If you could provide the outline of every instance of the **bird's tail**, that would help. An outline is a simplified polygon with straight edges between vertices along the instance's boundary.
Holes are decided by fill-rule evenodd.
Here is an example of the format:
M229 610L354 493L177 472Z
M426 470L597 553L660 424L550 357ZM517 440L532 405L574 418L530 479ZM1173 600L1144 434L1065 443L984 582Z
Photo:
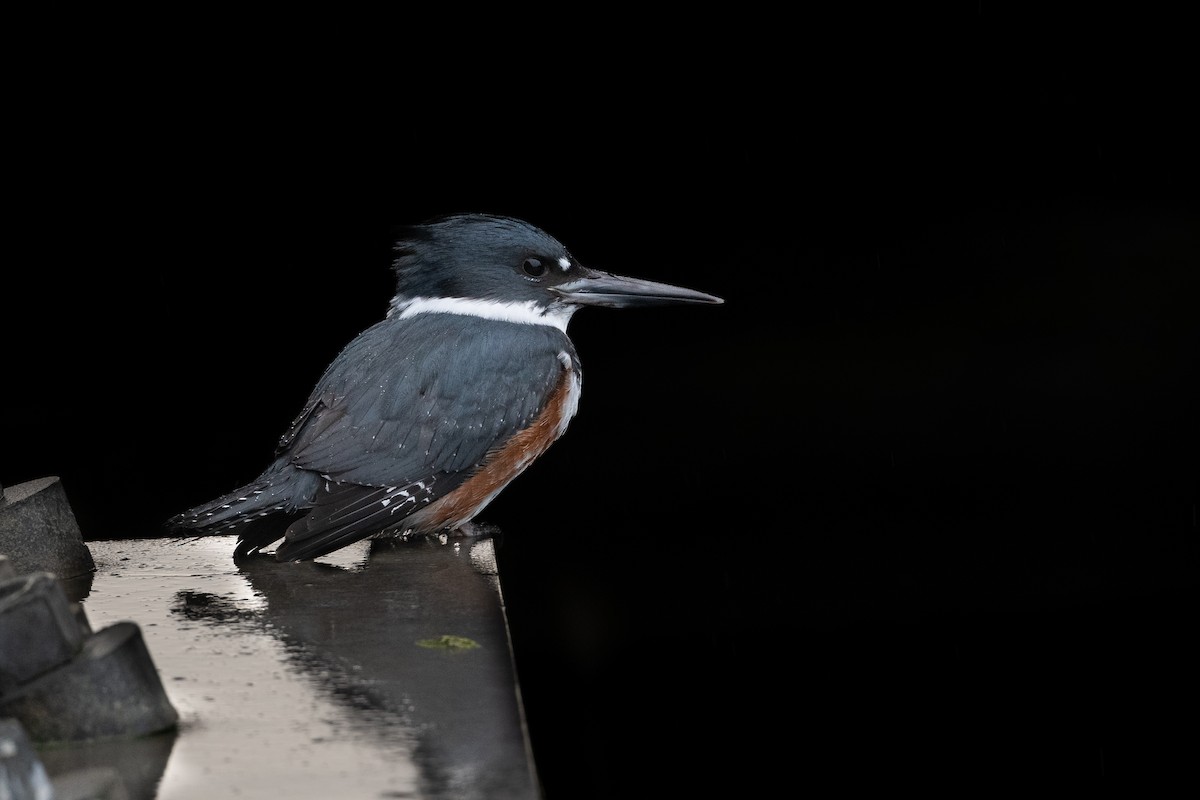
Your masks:
M267 470L254 481L220 497L177 514L165 522L167 528L184 535L205 535L236 532L243 544L237 549L252 552L281 537L288 524L310 505L320 481L318 474L288 467L282 470Z

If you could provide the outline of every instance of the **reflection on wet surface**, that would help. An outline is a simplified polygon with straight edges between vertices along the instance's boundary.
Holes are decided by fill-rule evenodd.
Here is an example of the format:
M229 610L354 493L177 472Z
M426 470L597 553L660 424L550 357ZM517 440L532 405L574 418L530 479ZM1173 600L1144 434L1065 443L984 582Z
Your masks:
M126 785L131 797L164 800L225 797L537 798L520 709L490 540L361 543L314 562L279 564L264 555L234 562L232 536L189 540L125 540L88 543L98 567L90 586L73 586L95 630L126 619L138 623L181 723L177 733L137 743L46 750L46 766L52 775L100 760L113 765L132 752Z

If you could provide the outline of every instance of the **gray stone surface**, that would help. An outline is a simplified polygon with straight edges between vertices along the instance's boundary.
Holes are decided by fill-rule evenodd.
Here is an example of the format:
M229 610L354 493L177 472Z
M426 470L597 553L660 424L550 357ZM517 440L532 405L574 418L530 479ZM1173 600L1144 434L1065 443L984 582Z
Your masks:
M92 571L95 563L85 543L59 478L50 476L4 488L4 501L0 506L0 552L9 558L18 573L49 571L61 578L70 578Z
M536 800L540 795L524 723L492 540L362 542L314 562L280 564L267 555L234 561L234 535L186 539L101 540L89 543L98 566L85 598L78 594L96 628L136 617L181 721L174 730L150 737L40 747L52 781L62 772L102 764L117 767L131 796L149 800L208 800L231 797L278 797L290 800L401 797L429 800Z
M54 800L132 800L132 798L145 796L132 795L126 789L118 772L110 767L95 767L86 769L76 770L53 779L55 793Z
M0 798L7 800L53 800L55 794L45 769L21 724L15 719L0 717Z
M174 729L145 737L98 740L43 746L39 751L44 766L57 792L56 800L67 800L71 795L72 787L94 785L97 779L103 779L105 772L119 775L120 785L132 800L150 800L158 795L158 788L178 734ZM213 791L208 797L217 798L226 796ZM93 794L82 795L90 798L100 794L93 789ZM165 800L172 796L169 792L162 795Z
M176 725L179 717L167 697L138 625L131 622L118 622L88 637L79 655L69 662L20 687L0 700L0 715L18 718L35 742L67 742L113 737L135 737L163 731Z
M86 636L93 634L93 630L82 604L73 601L70 605L71 612L83 635Z
M84 632L63 589L51 573L37 572L0 582L0 698L16 687L67 662L79 652L83 642Z

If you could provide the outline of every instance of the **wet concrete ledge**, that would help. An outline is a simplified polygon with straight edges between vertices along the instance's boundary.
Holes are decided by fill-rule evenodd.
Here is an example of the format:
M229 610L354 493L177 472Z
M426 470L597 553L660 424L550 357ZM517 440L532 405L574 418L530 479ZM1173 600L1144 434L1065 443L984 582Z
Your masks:
M94 626L137 620L181 722L175 731L141 739L41 748L41 757L51 777L91 767L117 767L132 798L163 800L222 797L395 798L522 800L541 797L525 727L492 542L488 539L362 543L313 562L279 564L264 555L233 561L233 537L218 536L185 541L160 539L90 541L96 573L64 582L68 594L82 604Z

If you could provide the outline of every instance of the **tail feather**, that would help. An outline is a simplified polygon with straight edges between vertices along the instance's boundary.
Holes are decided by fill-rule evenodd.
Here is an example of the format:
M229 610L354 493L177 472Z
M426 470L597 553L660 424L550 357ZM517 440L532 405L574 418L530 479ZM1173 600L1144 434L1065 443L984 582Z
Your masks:
M320 477L314 473L289 467L284 470L266 471L254 481L227 494L171 517L166 523L169 528L186 530L199 534L209 534L237 531L243 526L256 520L279 515L290 517L311 505L311 501L320 482Z

